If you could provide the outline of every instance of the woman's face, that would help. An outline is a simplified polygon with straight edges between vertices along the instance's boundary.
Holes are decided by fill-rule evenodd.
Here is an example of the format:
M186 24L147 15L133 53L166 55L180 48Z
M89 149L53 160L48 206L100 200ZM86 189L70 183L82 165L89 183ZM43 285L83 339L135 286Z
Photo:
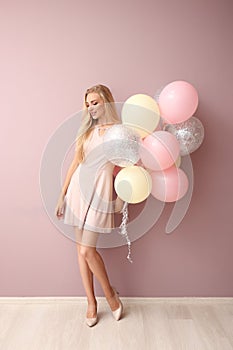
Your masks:
M89 93L86 98L86 106L92 118L96 120L104 116L105 111L104 102L103 100L98 93Z

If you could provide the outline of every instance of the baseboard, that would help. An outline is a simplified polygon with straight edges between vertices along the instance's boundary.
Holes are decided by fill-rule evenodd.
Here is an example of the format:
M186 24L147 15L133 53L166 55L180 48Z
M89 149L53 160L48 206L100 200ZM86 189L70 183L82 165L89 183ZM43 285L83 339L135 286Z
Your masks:
M122 295L121 299L126 302L133 303L233 303L233 297L123 297ZM75 296L69 297L70 296L64 297L55 296L53 297L0 297L0 304L2 303L6 304L13 303L44 303L79 303L86 302L86 297L73 297ZM97 297L98 302L105 301L105 297Z

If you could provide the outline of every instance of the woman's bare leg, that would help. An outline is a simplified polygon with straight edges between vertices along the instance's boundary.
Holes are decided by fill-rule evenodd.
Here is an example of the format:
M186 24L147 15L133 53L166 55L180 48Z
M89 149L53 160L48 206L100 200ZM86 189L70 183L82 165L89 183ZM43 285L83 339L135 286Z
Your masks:
M84 230L82 233L82 241L85 244L81 244L79 248L79 253L84 260L87 264L90 270L95 276L98 280L101 286L112 311L115 311L120 306L117 300L114 296L115 294L113 290L109 281L105 266L101 255L97 252L96 247L97 240L99 234L89 231ZM87 284L87 288L90 288L90 285ZM84 264L81 266L85 266ZM90 295L90 290L89 293Z
M87 297L88 307L86 317L91 318L96 317L97 307L97 303L94 292L93 278L93 274L88 265L86 261L80 253L80 249L81 245L77 243L78 259L80 272L83 284Z
M77 244L78 259L80 272L83 284L86 294L87 298L88 306L86 317L90 318L95 317L96 317L97 309L97 303L94 292L93 278L93 274L88 265L86 261L80 253L80 246L81 248L80 240L82 236L82 231L75 227L75 232Z

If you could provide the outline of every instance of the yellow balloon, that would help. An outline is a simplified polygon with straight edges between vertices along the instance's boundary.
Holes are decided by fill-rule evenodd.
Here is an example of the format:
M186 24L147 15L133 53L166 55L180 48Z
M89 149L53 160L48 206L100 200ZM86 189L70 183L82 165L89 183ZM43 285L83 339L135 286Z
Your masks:
M176 167L179 168L181 164L181 156L179 155L177 159L174 164L175 164Z
M125 102L122 109L121 115L122 119L122 123L133 128L139 133L142 138L150 134L155 130L158 125L160 118L160 114L159 107L157 103L151 96L143 94L137 94L128 98Z
M141 202L147 198L150 194L152 187L152 180L150 174L142 167L133 165L122 169L117 175L114 182L114 186L117 194L121 199L129 203L137 203Z

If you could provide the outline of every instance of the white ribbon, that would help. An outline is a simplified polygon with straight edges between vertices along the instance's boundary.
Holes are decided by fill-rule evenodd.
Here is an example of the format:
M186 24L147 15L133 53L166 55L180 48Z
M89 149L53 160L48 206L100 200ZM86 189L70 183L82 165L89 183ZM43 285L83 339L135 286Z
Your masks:
M123 236L124 236L127 242L128 248L128 253L127 258L131 264L133 262L131 256L131 244L130 240L128 236L127 228L128 216L128 203L126 202L125 201L123 207L121 211L122 215L122 221L120 227L119 226L120 230L119 233Z

